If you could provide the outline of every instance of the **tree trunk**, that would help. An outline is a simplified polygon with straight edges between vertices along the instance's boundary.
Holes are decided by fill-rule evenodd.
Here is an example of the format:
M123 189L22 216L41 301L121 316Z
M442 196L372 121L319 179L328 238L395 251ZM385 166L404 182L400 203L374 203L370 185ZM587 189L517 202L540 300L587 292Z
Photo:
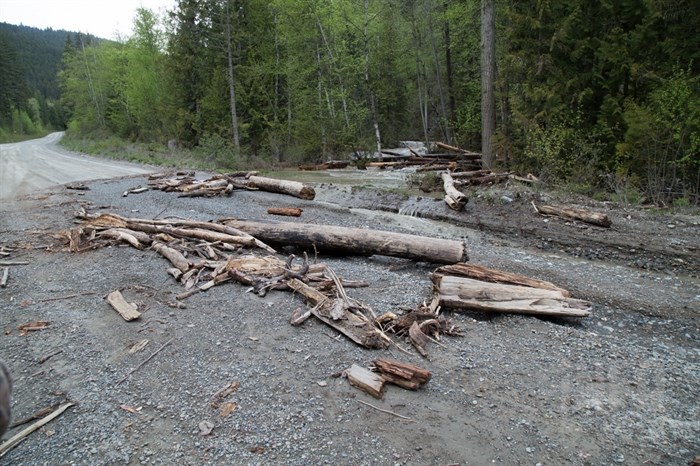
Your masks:
M236 152L240 151L239 131L238 124L236 107L235 86L233 67L233 62L231 42L231 25L230 0L228 0L226 4L226 37L227 65L230 103L231 125L233 142Z
M286 180L280 180L271 178L256 176L250 176L247 181L249 185L261 190L266 191L290 195L296 197L307 200L313 200L315 196L315 192L314 188L299 182Z
M290 223L268 223L233 220L224 220L225 224L246 232L262 241L325 251L366 255L376 254L437 263L452 264L468 260L465 243L458 241L373 230L325 225Z
M482 133L482 159L484 168L493 168L495 161L495 154L492 148L492 138L496 129L495 89L496 67L495 28L495 0L481 0L481 42L482 52L481 57L482 97L481 101Z

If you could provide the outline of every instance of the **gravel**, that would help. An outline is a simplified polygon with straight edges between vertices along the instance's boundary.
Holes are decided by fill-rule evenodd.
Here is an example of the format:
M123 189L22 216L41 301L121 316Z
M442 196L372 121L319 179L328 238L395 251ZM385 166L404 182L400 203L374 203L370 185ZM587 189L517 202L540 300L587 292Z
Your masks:
M9 286L0 290L0 321L3 331L0 355L15 374L13 417L17 420L65 399L78 403L9 452L1 461L12 465L98 464L299 464L415 465L430 464L650 464L683 465L700 453L700 291L697 216L660 217L603 206L614 216L612 233L552 219L545 223L528 211L529 198L511 189L472 199L465 213L452 214L438 201L319 184L317 201L304 201L264 192L237 192L225 199L179 198L173 194L153 191L124 198L120 193L146 181L141 177L88 183L91 191L77 192L58 188L0 206L0 247L13 248L11 259L29 261L29 265L11 267ZM316 320L292 328L287 318L303 301L289 293L275 291L261 298L230 282L188 298L184 310L167 306L183 289L166 274L166 263L154 253L120 246L73 254L57 248L51 235L73 224L72 212L80 207L142 218L177 216L201 220L229 217L261 219L269 206L302 207L305 213L294 221L382 229L466 240L472 262L549 280L594 303L592 315L584 321L456 312L452 317L466 335L429 346L430 358L360 348ZM349 290L351 295L381 312L411 309L430 297L432 265L395 258L318 256L342 277L371 282L369 288ZM363 366L384 355L424 366L434 373L430 384L415 393L391 386L381 401L372 398L333 375L355 363ZM144 313L139 320L126 323L106 303L103 296L117 288ZM223 402L236 404L228 416L210 406L213 394L235 381L241 385ZM50 320L49 328L20 337L17 326L34 320ZM169 340L173 342L118 386L117 382ZM363 405L360 400L411 418L411 423ZM131 355L127 348L144 338L150 340L144 351ZM38 359L59 349L64 351L40 365ZM202 435L202 427L205 421L214 425L210 435Z

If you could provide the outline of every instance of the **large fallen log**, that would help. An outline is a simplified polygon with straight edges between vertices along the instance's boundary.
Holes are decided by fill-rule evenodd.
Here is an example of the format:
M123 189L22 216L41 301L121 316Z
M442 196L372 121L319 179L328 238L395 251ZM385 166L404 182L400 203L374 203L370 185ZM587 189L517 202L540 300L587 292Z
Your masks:
M537 212L544 215L552 215L580 221L602 227L609 228L612 223L608 216L605 214L589 211L584 209L560 206L542 205L537 205L533 202L532 204L536 211Z
M442 173L441 177L443 181L443 186L446 194L445 197L445 201L450 208L457 211L462 211L469 198L454 187L454 181L449 173Z
M285 194L307 200L313 200L315 196L315 192L314 188L299 182L286 180L280 180L271 178L256 176L251 176L247 178L248 184L260 190L278 193Z
M464 277L434 274L433 277L440 306L457 310L461 309L468 310L494 312L539 315L575 317L585 317L589 315L591 306L589 302L566 297L561 291L512 285L489 283Z
M360 255L383 255L437 263L451 264L468 261L465 243L458 241L373 230L324 225L289 223L270 223L225 219L223 223L248 233L265 242L333 252L350 253Z

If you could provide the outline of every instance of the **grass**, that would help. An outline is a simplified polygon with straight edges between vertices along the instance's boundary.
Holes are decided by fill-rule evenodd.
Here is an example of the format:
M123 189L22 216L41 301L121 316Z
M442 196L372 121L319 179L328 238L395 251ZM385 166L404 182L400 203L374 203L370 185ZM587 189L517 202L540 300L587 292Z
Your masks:
M43 131L38 133L32 134L16 134L5 131L0 128L0 144L21 142L29 140L36 139L44 137L50 133L49 131Z

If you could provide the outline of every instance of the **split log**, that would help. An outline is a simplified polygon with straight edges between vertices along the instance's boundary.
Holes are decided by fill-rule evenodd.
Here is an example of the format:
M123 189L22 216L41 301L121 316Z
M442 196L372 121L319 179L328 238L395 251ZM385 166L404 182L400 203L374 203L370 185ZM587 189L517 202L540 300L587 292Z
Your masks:
M462 264L447 265L437 268L434 273L444 275L461 276L487 282L516 285L552 290L560 292L566 298L570 297L570 291L558 287L550 282L538 280L511 273L488 268L478 265L462 263Z
M432 378L432 373L425 369L412 364L400 362L392 359L382 358L373 361L377 371L381 373L383 378L389 382L407 389L416 390L426 384Z
M286 180L281 180L257 176L250 176L248 179L249 183L254 187L261 190L266 191L290 195L307 200L313 200L315 196L315 192L314 188L299 182Z
M382 376L354 364L344 372L345 373L350 384L359 389L362 390L376 398L382 398L386 381Z
M303 210L299 208L267 208L267 214L275 215L297 217L301 216Z
M570 219L577 220L594 225L609 228L612 223L608 216L605 214L594 212L579 208L559 206L542 205L538 206L533 202L533 206L538 213L545 215L552 215Z
M462 309L479 311L571 317L585 317L590 314L591 304L585 301L565 297L560 291L514 285L488 283L464 277L446 276L434 273L433 280L436 286L436 292L441 306L457 310Z
M465 244L460 241L418 236L384 231L323 225L288 223L268 223L233 220L223 220L224 224L240 229L266 242L330 251L363 255L371 255L376 254L437 263L451 264L468 260Z
M137 306L133 303L128 303L118 289L108 294L107 299L108 302L122 317L125 321L129 321L137 319L142 315L137 309Z
M464 206L468 201L468 197L454 187L454 181L449 173L442 173L441 177L443 181L443 186L446 194L445 201L451 209L458 211L463 210Z

